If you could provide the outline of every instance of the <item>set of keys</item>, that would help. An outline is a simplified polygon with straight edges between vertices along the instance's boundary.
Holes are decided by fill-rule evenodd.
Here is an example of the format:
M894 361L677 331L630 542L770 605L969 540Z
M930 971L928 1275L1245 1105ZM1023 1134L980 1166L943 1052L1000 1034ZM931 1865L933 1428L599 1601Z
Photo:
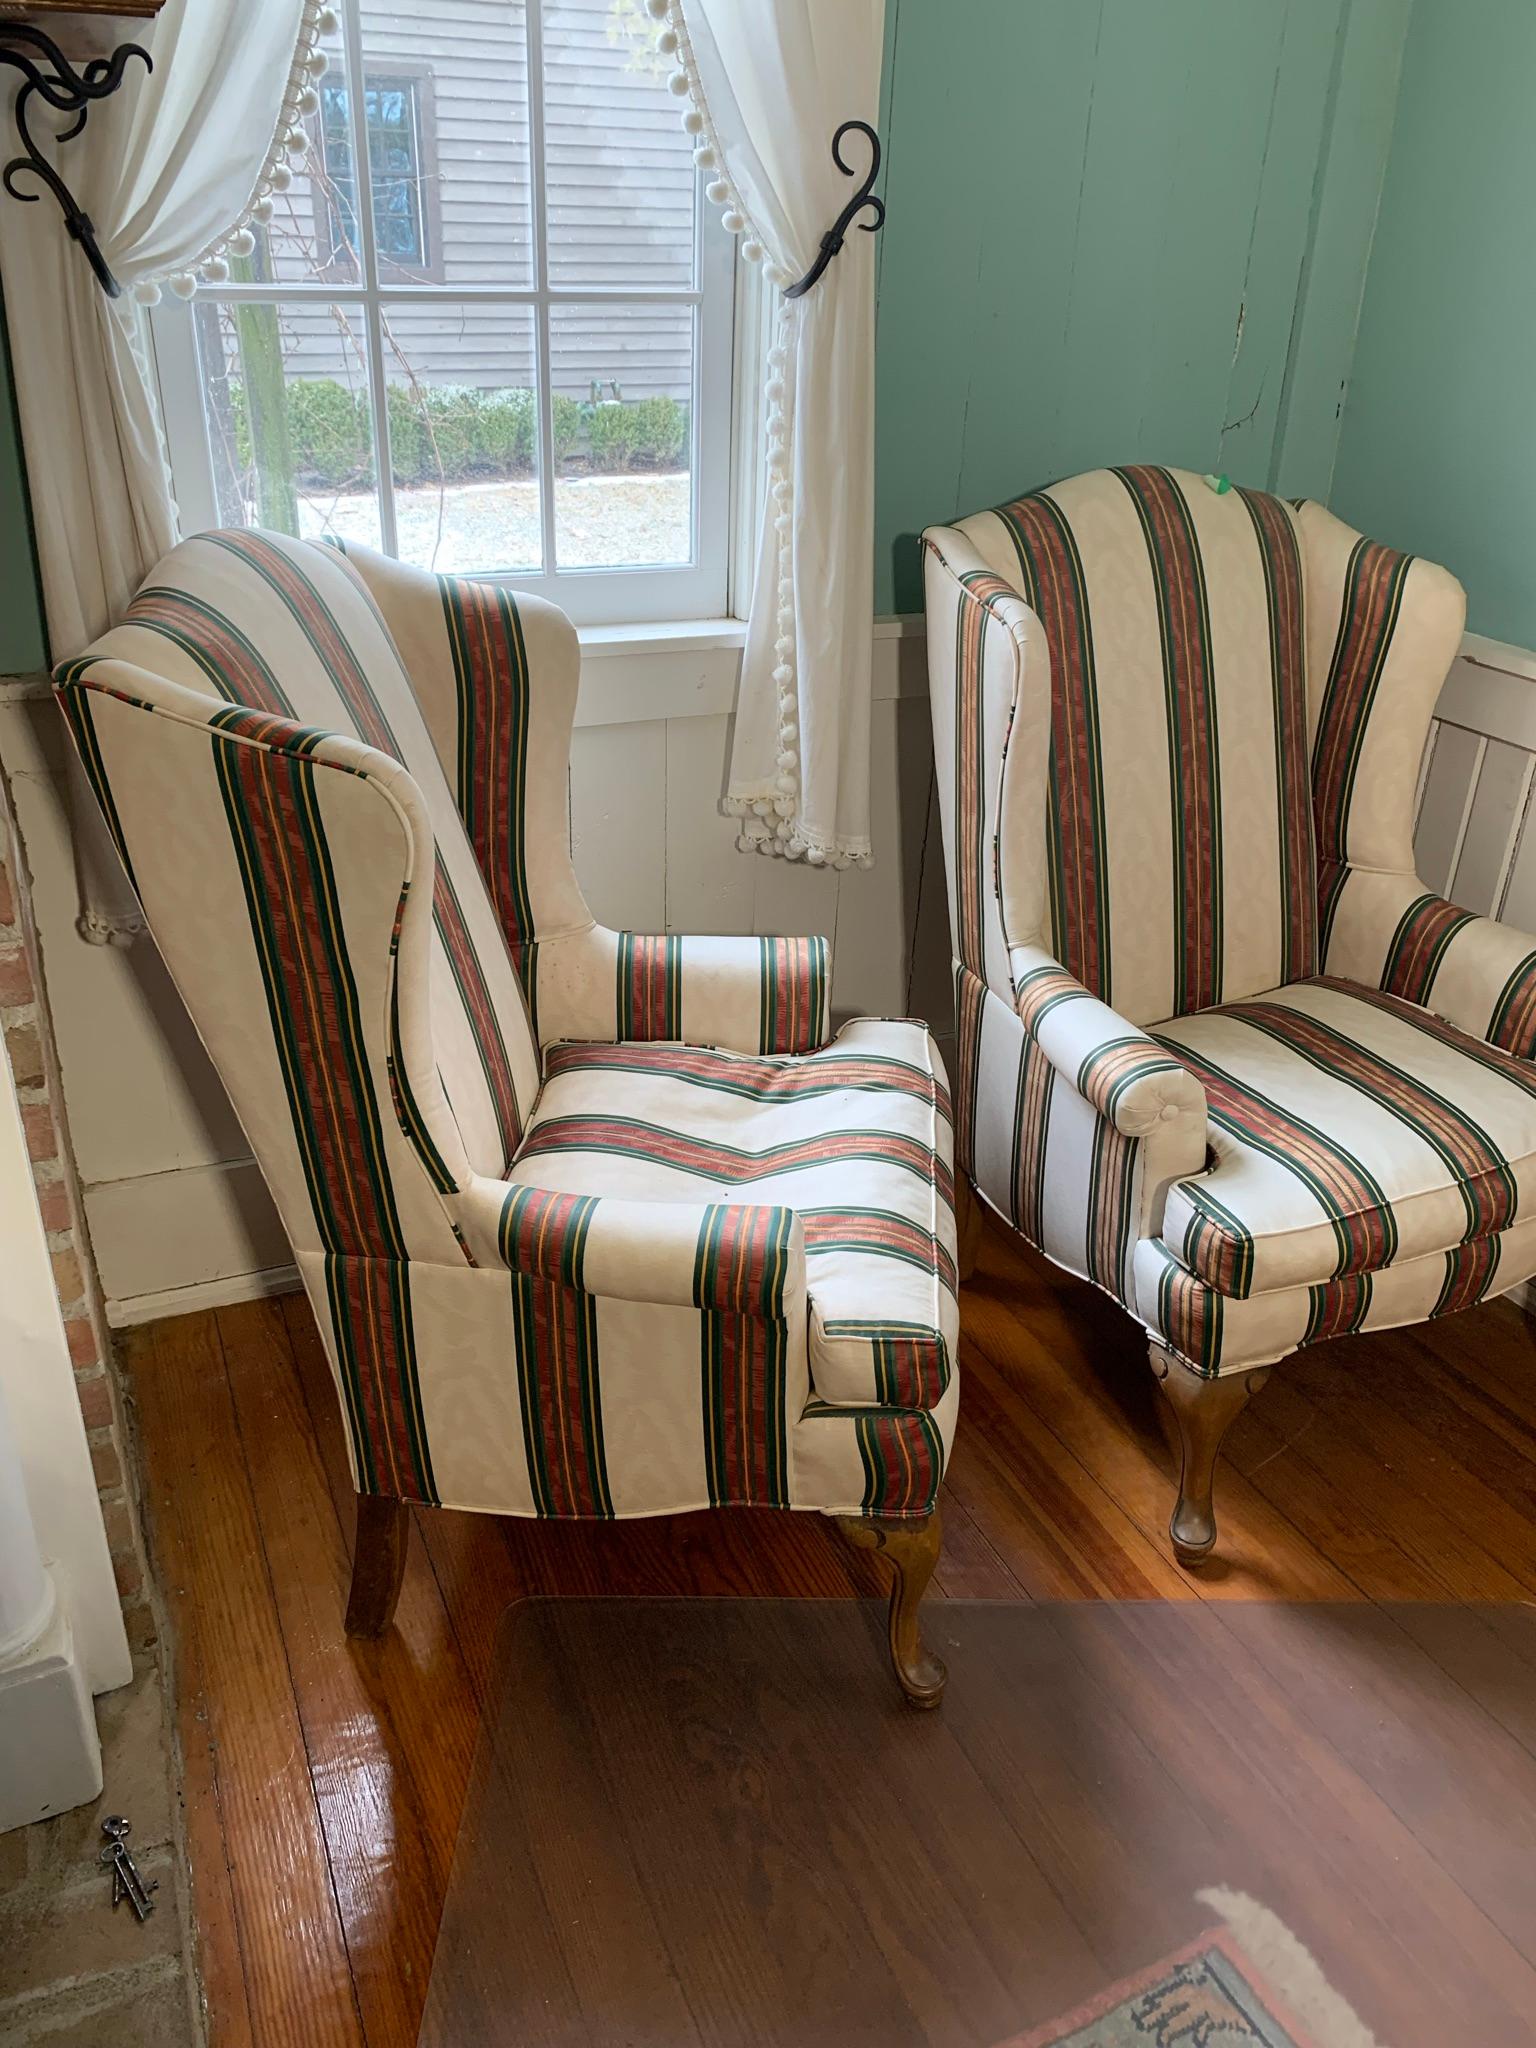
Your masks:
M102 1831L110 1839L100 1853L100 1861L112 1869L112 1906L114 1911L125 1898L141 1924L154 1909L153 1893L158 1889L158 1880L144 1881L126 1844L132 1826L124 1816L110 1814L102 1821Z

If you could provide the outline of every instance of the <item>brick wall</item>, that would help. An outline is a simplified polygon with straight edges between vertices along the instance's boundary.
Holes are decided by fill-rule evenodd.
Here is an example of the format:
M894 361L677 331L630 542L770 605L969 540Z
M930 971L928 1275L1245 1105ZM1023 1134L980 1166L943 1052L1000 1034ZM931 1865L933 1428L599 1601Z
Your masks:
M43 982L24 855L4 779L0 773L0 1030L16 1085L39 1206L43 1219L114 1569L131 1641L143 1642L151 1632L143 1560L125 1450L124 1411L88 1243L71 1151Z

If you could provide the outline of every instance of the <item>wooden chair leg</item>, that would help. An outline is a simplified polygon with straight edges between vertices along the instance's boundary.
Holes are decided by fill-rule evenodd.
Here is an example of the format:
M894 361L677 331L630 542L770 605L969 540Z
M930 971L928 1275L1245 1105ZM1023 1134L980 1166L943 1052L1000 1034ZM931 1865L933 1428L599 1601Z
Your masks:
M378 1637L385 1633L392 1623L406 1566L410 1519L406 1502L393 1497L359 1494L352 1578L344 1628L349 1637Z
M839 1526L851 1544L885 1555L895 1571L889 1607L889 1646L895 1674L909 1703L920 1709L937 1707L948 1677L944 1663L927 1649L921 1638L918 1609L940 1557L942 1537L938 1509L924 1519L839 1517Z
M972 1183L963 1170L957 1167L955 1174L957 1243L957 1274L961 1283L968 1281L975 1270L983 1229L983 1210Z
M1214 1475L1225 1433L1249 1400L1268 1380L1270 1367L1205 1379L1155 1343L1151 1348L1151 1363L1177 1421L1181 1460L1180 1492L1170 1524L1171 1545L1180 1564L1190 1568L1206 1561L1214 1548L1218 1534L1213 1502Z

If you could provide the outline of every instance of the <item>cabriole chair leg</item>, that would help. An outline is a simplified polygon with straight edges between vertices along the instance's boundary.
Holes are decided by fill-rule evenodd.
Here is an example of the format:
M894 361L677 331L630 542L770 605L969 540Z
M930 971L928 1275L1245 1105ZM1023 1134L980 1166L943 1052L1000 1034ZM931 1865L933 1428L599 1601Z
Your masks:
M954 1180L956 1200L957 1256L957 1275L961 1283L968 1282L974 1271L979 1251L983 1227L982 1204L969 1177L957 1166Z
M345 1622L348 1637L377 1637L383 1635L392 1623L405 1571L410 1523L408 1505L398 1498L376 1495L359 1495L352 1577Z
M1187 1568L1203 1563L1213 1551L1218 1534L1213 1502L1214 1474L1225 1433L1252 1396L1269 1379L1269 1366L1216 1378L1204 1378L1158 1345L1151 1345L1151 1364L1176 1418L1181 1451L1181 1489L1170 1524L1170 1537L1177 1560Z
M918 1608L940 1558L942 1537L938 1509L923 1519L860 1517L838 1517L839 1527L851 1543L886 1556L895 1571L889 1607L889 1647L895 1674L910 1705L924 1710L938 1705L948 1678L943 1662L926 1648L921 1637Z

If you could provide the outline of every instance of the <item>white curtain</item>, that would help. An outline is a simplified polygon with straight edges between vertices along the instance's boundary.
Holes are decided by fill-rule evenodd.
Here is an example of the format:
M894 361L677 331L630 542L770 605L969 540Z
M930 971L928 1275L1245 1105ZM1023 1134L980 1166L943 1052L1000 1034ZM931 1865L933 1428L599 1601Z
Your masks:
M117 94L92 108L81 136L59 146L54 161L94 226L106 263L125 290L115 302L104 295L46 191L34 205L0 200L0 266L52 659L67 659L113 622L149 569L177 538L175 507L137 322L162 277L184 296L195 290L196 270L227 276L222 247L249 248L250 221L270 213L271 194L288 180L284 149L314 99L312 79L324 65L315 48L326 12L311 0L170 0L151 26L124 21L124 36L151 51L152 75L133 61ZM141 926L138 913L89 795L72 805L82 898L81 930L97 941L129 937ZM28 114L41 147L52 116L34 100Z
M768 490L736 720L727 807L743 819L742 845L836 867L869 862L869 742L873 585L873 435L874 237L856 225L820 280L803 299L778 299L768 363ZM832 137L844 120L877 120L884 0L647 0L661 26L660 47L678 63L672 90L691 102L685 119L728 227L743 235L743 255L764 262L777 295L811 268L824 235L862 180L869 145L855 134L843 146L856 177L842 176L831 158Z

